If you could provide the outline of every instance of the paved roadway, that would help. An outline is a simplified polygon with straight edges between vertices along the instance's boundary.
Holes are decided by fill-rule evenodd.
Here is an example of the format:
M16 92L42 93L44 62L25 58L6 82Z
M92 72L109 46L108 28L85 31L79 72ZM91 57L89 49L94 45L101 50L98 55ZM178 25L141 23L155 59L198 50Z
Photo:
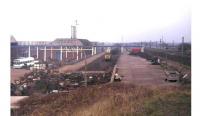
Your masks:
M128 55L128 53L126 52L121 55L117 63L117 67L119 67L118 72L119 74L124 76L122 82L127 83L132 83L138 85L174 85L177 83L172 83L166 82L163 80L167 77L166 76L164 73L164 72L160 66L161 65L151 65L150 62L145 59L142 58L137 56Z

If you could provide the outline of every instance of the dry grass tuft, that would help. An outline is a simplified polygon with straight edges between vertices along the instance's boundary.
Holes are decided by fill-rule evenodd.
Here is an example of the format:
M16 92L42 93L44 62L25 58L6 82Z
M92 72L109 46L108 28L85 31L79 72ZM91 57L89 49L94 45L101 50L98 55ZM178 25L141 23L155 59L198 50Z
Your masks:
M139 116L148 115L165 115L170 114L175 115L179 113L182 116L190 115L191 111L191 98L190 89L179 87L163 87L155 88L130 85L126 84L116 83L115 84L95 86L84 88L80 88L70 93L66 93L52 94L45 96L32 96L28 99L21 102L21 109L17 112L20 116L24 115L39 116L125 116L123 115L130 116L135 115Z

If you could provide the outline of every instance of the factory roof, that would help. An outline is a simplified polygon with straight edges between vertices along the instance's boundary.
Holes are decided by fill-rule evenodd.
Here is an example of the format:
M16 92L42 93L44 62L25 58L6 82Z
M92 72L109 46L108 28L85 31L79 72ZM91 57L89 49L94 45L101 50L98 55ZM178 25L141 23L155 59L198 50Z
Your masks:
M63 38L58 38L53 41L16 41L16 40L12 35L11 37L11 43L17 43L19 45L23 45L21 46L26 45L35 45L35 46L37 45L42 46L46 45L47 46L92 46L92 44L89 40L85 39L79 39Z
M90 40L89 42L87 39L74 39L62 38L58 38L52 42L51 43L52 45L56 45L71 46L91 46Z

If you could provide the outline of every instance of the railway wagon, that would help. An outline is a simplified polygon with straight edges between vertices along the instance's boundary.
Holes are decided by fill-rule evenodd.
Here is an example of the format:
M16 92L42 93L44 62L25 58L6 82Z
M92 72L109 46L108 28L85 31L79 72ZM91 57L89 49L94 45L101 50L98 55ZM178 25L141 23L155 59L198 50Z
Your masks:
M135 55L139 53L144 52L144 48L136 47L137 48L132 48L129 54L131 54Z

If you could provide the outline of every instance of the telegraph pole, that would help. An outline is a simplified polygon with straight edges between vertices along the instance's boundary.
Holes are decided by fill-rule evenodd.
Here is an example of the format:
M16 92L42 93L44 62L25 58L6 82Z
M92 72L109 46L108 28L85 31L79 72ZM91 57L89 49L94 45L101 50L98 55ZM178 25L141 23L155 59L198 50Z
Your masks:
M184 35L182 38L182 50L181 48L182 56L182 62L184 65L184 58L183 60L184 50Z
M162 37L162 41L161 39L162 43L162 48L164 48L164 44L163 35Z
M151 39L150 41L150 49L151 47Z
M85 85L87 88L87 74L86 76L87 67L86 54L84 50L85 57L84 62L85 67L84 65L85 74L84 72L84 75Z
M156 42L156 50L157 48L157 40Z
M123 53L123 45L124 47L123 35L121 37L121 43L122 41L121 48L121 53Z
M160 50L161 48L161 38L160 40Z
M182 37L182 56L183 58L184 50L184 37Z

